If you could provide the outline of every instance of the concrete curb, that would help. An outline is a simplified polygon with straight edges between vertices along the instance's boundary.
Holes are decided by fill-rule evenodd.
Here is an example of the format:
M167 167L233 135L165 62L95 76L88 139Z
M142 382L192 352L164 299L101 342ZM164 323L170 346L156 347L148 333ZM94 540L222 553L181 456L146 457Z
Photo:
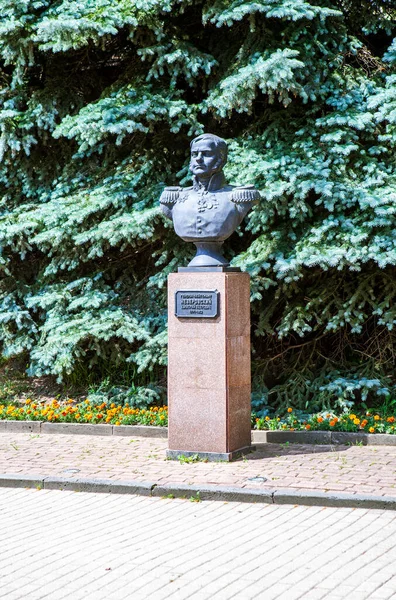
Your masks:
M28 432L42 434L93 435L104 436L134 436L145 437L166 438L168 435L167 427L135 425L125 425L117 426L108 424L70 423L58 423L35 421L4 420L0 422L0 433L15 433Z
M356 433L341 432L321 431L274 431L252 430L252 444L269 443L286 443L332 445L366 445L375 446L379 445L396 446L396 435L388 434L378 434Z
M365 494L353 494L333 492L324 492L300 489L256 489L217 485L190 485L175 483L160 485L154 482L142 481L120 481L108 479L74 478L33 475L7 474L0 474L0 487L17 488L32 488L50 490L141 495L144 496L170 498L185 498L193 501L210 500L228 502L240 502L282 505L286 504L310 506L340 507L388 510L396 510L396 496L373 496Z
M167 438L168 434L168 427L135 425L122 425L118 426L106 424L55 423L36 421L22 421L0 420L0 433L14 433L27 432L39 434L61 434L111 436L129 436ZM345 445L396 446L396 435L319 431L282 431L252 430L252 444L278 443L277 444L287 443L328 445Z

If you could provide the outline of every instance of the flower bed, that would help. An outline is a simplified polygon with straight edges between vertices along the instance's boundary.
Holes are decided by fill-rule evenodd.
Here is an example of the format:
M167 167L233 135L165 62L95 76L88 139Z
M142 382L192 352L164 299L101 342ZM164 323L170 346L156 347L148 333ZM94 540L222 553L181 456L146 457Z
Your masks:
M116 425L144 425L167 426L168 422L167 406L144 409L132 408L127 405L121 406L113 404L107 405L103 403L99 405L92 405L88 400L75 404L72 398L63 403L54 400L50 403L28 400L23 406L9 405L0 405L0 420L6 420L41 421L65 423L104 423Z
M104 423L116 425L143 425L168 426L168 406L152 407L145 409L134 408L127 405L105 404L94 405L87 400L77 403L70 399L62 403L55 399L49 403L27 399L23 407L15 404L5 405L0 405L0 420L35 421L65 423L89 423L93 424ZM267 416L255 419L254 426L255 430L284 431L331 431L373 434L377 433L396 434L396 416L392 415L388 416L372 411L368 411L362 415L353 413L337 415L333 413L323 413L301 418L290 407L284 417L271 417Z
M255 419L255 429L260 430L277 430L300 431L304 430L321 431L334 431L358 433L369 433L373 434L377 433L396 434L396 418L394 415L388 416L381 415L374 411L367 411L363 415L352 413L337 415L333 413L325 413L317 414L304 418L300 418L295 415L293 409L289 408L285 417L272 417L267 416Z

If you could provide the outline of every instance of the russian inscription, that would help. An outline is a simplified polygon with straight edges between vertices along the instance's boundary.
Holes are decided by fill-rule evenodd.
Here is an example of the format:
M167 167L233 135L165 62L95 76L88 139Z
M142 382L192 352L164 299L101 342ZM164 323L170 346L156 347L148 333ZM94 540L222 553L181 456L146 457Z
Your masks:
M195 318L214 318L218 316L219 312L219 292L215 291L178 290L175 294L175 313L176 317Z

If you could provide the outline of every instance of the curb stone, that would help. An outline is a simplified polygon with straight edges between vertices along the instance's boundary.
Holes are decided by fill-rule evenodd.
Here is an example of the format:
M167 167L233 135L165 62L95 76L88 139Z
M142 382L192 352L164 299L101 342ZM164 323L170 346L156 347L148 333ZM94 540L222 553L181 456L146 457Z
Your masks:
M122 481L107 479L79 478L69 478L49 476L9 474L0 474L0 487L19 488L35 488L49 490L122 494L129 494L156 497L170 497L191 499L199 501L210 500L228 502L243 502L281 505L285 504L311 506L340 507L388 510L396 510L396 496L372 496L365 494L353 494L333 492L324 492L300 489L263 489L239 488L230 486L171 484L158 485L154 482L140 481Z
M166 438L168 437L168 428L159 426L129 425L122 425L118 426L113 426L113 435L116 436L131 436L131 435L143 437ZM93 427L97 427L94 424Z
M252 443L275 443L279 444L287 442L289 443L306 444L311 444L332 445L332 432L328 431L282 431L252 430Z
M371 446L381 445L396 446L396 435L388 434L376 434L323 431L279 431L257 430L252 430L252 443L256 444L265 443L287 443L333 445L373 445Z
M273 491L266 489L261 490L257 489L240 488L229 486L203 485L194 485L176 484L168 483L170 484L158 485L153 488L152 496L160 497L173 496L179 498L196 498L200 500L215 500L231 502L242 502L265 503L269 504L273 503Z
M119 481L108 479L78 478L74 478L54 477L44 477L43 488L53 490L64 490L80 492L112 493L123 494L133 494L146 496L150 496L155 483L151 482L127 481Z
M47 434L58 434L87 435L110 436L113 434L113 426L106 424L94 424L66 423L58 423L40 422L40 433Z
M17 421L5 420L5 429L0 431L4 431L9 434L10 432L15 433L27 432L32 433L40 433L41 427L41 422L37 421Z
M45 434L64 434L109 436L113 435L118 436L130 436L149 437L166 438L168 435L168 427L136 425L126 425L118 426L107 424L71 423L58 423L35 421L0 420L0 432L13 433L27 432Z
M44 488L44 478L43 476L12 474L0 474L0 487L21 488Z
M325 492L306 490L296 490L280 489L274 491L274 504L291 504L323 506L330 507L368 508L396 510L396 497L384 496L372 496L365 494L354 494L338 492Z

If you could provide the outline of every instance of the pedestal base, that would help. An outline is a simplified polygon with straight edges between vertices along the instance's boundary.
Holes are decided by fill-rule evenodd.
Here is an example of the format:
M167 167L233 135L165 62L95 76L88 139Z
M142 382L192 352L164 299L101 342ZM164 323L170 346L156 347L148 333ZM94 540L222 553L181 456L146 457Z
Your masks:
M197 458L197 461L222 462L230 462L257 450L255 446L249 446L230 452L223 453L205 452L182 451L176 450L166 450L166 458L170 460L177 460L182 457L189 458Z
M250 401L251 385L250 362L250 279L248 274L239 272L185 272L170 274L168 281L168 408L169 415L168 438L168 458L197 455L208 460L230 460L244 452L249 452L251 447L251 408ZM211 295L201 292L215 292L218 299L218 309L214 318L198 316L202 314L212 314L203 305ZM185 304L180 318L175 315L175 292L184 292Z

